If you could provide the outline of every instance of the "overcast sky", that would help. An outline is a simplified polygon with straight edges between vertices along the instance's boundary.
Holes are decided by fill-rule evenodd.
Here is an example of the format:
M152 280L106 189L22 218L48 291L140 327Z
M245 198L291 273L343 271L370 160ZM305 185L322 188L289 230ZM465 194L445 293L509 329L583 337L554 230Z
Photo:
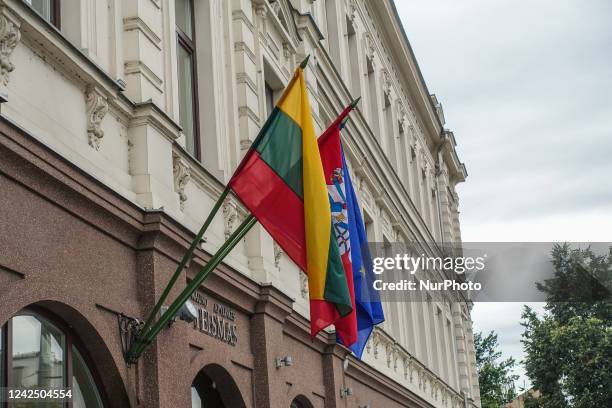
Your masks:
M460 159L466 164L469 177L459 188L463 241L612 241L612 0L539 0L518 2L507 0L396 0L397 8L429 89L442 102L448 128L455 132ZM519 319L522 305L481 303L474 306L473 316L476 330L497 330L505 354L522 359Z

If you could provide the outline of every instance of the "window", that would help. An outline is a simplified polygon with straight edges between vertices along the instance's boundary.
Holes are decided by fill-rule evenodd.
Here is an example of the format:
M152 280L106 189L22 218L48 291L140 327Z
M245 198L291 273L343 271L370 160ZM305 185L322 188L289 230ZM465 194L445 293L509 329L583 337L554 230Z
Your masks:
M370 109L369 113L370 125L372 130L374 134L378 137L380 136L379 119L379 103L378 99L376 75L374 66L374 62L373 58L367 57L366 56L367 77L367 81L369 102L368 102Z
M350 86L351 96L355 98L362 95L359 70L358 44L355 26L351 20L347 17L346 19L347 29L347 35L349 55L349 61L348 61L350 73Z
M267 117L271 114L275 107L277 101L280 97L284 88L284 84L280 77L264 58L264 93L265 113L261 116Z
M28 4L40 15L47 21L58 28L60 27L60 0L23 0Z
M176 0L175 5L177 40L177 56L179 107L180 126L181 124L185 136L186 150L199 159L200 157L198 133L199 129L197 115L198 102L197 104L196 59L195 37L193 28L194 24L193 4L192 0Z
M265 85L265 94L266 110L268 111L265 113L269 116L272 112L274 108L275 104L274 103L274 91L272 87L266 82Z
M308 399L302 395L298 395L300 396L295 397L291 403L289 408L312 408L312 405Z
M73 369L72 383L73 399L73 407L102 407L103 405L92 375L84 359L77 349L72 345Z
M0 386L29 389L46 388L72 388L72 408L102 408L103 404L93 376L83 356L75 344L76 340L70 331L63 324L54 321L44 312L26 310L13 317L0 331L0 363L6 370L0 369ZM65 406L61 402L55 401L44 406L52 408ZM13 404L15 408L23 405Z
M397 174L398 168L396 153L395 138L395 129L393 119L392 104L391 97L389 93L385 92L383 96L384 100L384 116L385 134L384 136L386 140L383 144L386 148L386 152L389 159Z

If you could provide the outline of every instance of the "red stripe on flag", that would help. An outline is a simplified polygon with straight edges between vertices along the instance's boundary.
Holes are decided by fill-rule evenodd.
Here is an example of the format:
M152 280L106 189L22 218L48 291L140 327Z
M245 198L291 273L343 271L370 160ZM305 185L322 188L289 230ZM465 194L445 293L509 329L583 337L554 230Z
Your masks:
M351 109L351 107L347 107L342 113L326 131L320 136L318 140L321 157L327 184L333 185L334 174L335 170L343 169L340 130L339 126L341 122ZM346 316L340 318L334 322L337 334L343 344L348 347L358 341L355 296L353 273L349 252L346 252L341 256L352 305L352 311ZM352 248L351 250L360 250ZM344 184L343 180L340 184ZM342 203L346 206L346 202Z
M311 337L314 337L320 331L334 323L340 318L340 314L338 312L335 304L322 300L311 299L310 302L311 330Z
M285 252L302 270L306 271L306 253L304 221L304 211L303 202L275 172L262 160L256 151L252 151L250 156L242 166L240 175L229 182L232 189L243 203L277 242Z

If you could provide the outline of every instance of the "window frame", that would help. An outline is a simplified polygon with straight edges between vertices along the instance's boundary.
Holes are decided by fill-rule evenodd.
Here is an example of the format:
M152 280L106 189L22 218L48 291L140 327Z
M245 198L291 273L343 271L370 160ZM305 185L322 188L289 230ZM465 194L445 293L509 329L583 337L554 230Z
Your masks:
M32 1L24 0L22 1L27 4L32 10L44 20L55 27L59 30L61 30L61 0L49 0L49 5L50 9L49 16L49 21L35 9L31 2Z
M175 30L177 37L177 46L186 50L189 55L191 60L192 82L192 97L193 103L192 112L193 128L194 150L194 155L197 160L201 161L200 127L199 118L198 78L197 63L197 47L195 31L195 2L192 0L187 0L191 9L191 38L184 32L175 21ZM178 74L178 48L177 50L177 76ZM180 97L179 99L179 112L180 110Z
M90 372L102 403L104 407L109 406L109 399L101 386L102 382L95 366L83 343L79 338L76 332L64 321L58 316L44 308L37 306L29 306L22 309L10 318L5 324L0 326L2 328L4 360L3 358L3 366L0 370L4 370L2 380L0 387L8 387L12 382L12 355L13 347L12 336L13 332L12 321L13 317L30 314L44 319L61 331L65 338L64 350L65 362L65 369L64 369L65 381L63 387L71 389L74 393L73 384L73 347L77 349L87 367ZM63 406L69 408L74 407L72 398L69 402L65 402ZM0 403L0 408L6 408L11 406L8 402Z
M50 0L50 5L51 9L50 16L50 23L56 27L59 31L61 28L61 0Z

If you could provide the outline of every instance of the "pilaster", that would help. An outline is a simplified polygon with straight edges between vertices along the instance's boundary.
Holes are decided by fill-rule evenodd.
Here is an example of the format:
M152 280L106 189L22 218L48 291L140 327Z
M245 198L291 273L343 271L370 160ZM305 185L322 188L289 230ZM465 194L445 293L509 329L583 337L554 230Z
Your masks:
M265 285L261 287L260 301L256 304L255 311L251 319L251 345L254 359L253 383L255 402L255 408L280 408L284 406L285 398L283 391L284 384L282 374L275 366L275 359L283 343L283 327L286 317L292 312L292 303L289 298L270 285Z
M329 344L326 348L323 355L323 372L325 388L325 408L338 408L345 407L347 403L343 400L347 397L342 394L342 390L346 387L344 375L345 360L348 354L348 350L337 344Z
M128 127L128 135L130 150L130 173L132 177L132 188L136 195L138 203L146 208L155 209L162 207L168 212L176 216L180 216L179 200L175 189L172 145L178 136L179 126L174 122L152 103L137 104Z
M162 11L159 3L148 0L122 1L123 29L124 74L126 85L126 94L133 102L143 102L150 99L161 108L166 109L166 101L164 97L164 64L163 49L166 44L162 44L162 28L163 24Z

